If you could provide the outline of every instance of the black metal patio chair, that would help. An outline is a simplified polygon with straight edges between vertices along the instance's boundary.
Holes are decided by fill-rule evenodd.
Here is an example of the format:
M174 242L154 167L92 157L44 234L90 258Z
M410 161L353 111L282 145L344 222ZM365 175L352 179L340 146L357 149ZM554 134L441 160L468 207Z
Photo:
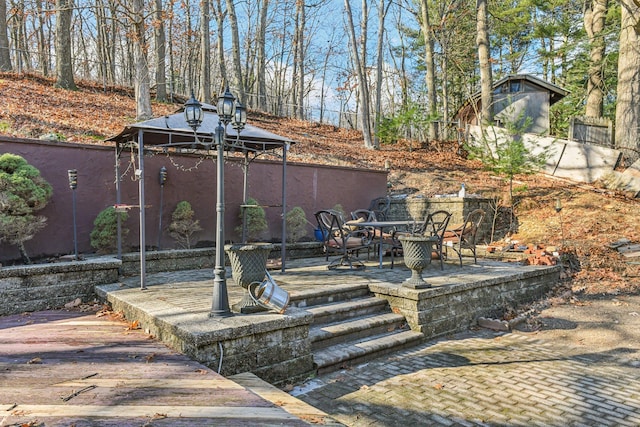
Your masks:
M351 269L365 269L364 263L357 258L358 251L365 249L369 250L372 247L374 234L367 228L355 226L345 226L345 222L340 214L333 210L320 210L314 214L323 236L323 244L327 262L331 253L336 253L341 256L331 261L327 267L329 269L335 269L341 266L347 266Z

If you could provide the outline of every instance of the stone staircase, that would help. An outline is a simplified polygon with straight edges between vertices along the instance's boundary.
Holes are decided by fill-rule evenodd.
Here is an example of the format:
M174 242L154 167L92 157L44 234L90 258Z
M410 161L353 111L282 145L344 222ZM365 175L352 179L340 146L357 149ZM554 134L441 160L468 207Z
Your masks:
M313 358L319 374L333 371L370 360L391 352L418 344L423 338L422 334L412 331L406 323L404 316L392 312L386 300L374 297L365 283L354 285L344 285L336 289L332 287L329 293L325 290L298 297L290 303L295 306L302 307L313 314L314 319L309 332L309 336L312 343Z

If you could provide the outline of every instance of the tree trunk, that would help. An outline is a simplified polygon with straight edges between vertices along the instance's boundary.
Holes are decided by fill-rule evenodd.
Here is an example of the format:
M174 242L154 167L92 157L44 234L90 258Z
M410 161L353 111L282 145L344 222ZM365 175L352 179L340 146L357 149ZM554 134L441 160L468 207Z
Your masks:
M437 101L436 88L434 49L434 44L433 35L431 27L427 0L421 0L421 26L423 34L425 49L426 80L428 109L430 118L429 125L429 139L432 141L437 139L435 125L433 121L437 115L437 109L436 105Z
M298 81L297 96L298 114L297 116L300 120L304 120L305 116L304 106L305 86L305 78L304 80L305 70L304 66L305 62L305 28L306 24L305 5L305 0L296 0L296 6L298 18L297 20L298 24L296 31L297 31L297 47L296 45L298 63L296 67L298 71Z
M228 85L228 79L226 66L224 54L224 35L223 31L224 27L224 22L225 14L222 9L221 0L216 0L215 7L216 20L217 28L217 42L216 51L220 77L222 81L222 86ZM224 90L224 87L222 87L217 90Z
M240 44L237 17L233 0L226 0L228 17L231 29L232 41L232 53L235 76L234 81L238 95L237 96L240 102L245 103L245 89L243 83L240 50Z
M70 29L73 9L73 0L56 0L56 34L55 38L56 54L56 86L64 89L77 90L74 80L72 62Z
M266 38L267 16L269 5L269 0L262 0L260 10L259 27L257 33L257 99L257 108L263 111L267 110L266 93Z
M41 70L44 76L49 76L49 61L48 54L50 46L47 43L44 32L45 26L45 10L43 10L42 3L40 0L37 0L36 5L36 11L38 19L38 25L39 27L37 31L38 48L38 52L40 65ZM4 4L1 6L6 8L6 1L0 1Z
M293 56L293 59L291 75L291 80L289 96L289 102L292 106L293 113L293 117L298 117L298 110L303 108L297 104L298 76L300 72L298 68L299 62L298 55L299 53L298 48L298 39L300 35L298 29L300 16L297 9L294 20ZM291 117L288 113L287 117Z
M486 125L492 123L492 74L490 58L490 51L488 27L488 21L487 0L477 0L476 6L477 8L477 36L476 41L478 52L481 87L481 108L480 119L481 125Z
M166 39L164 23L165 17L163 10L162 0L155 0L155 13L154 34L156 57L156 68L155 72L156 88L156 100L163 102L167 101L166 76Z
M200 22L201 26L201 74L202 82L200 98L206 103L211 103L211 71L210 64L211 60L210 49L210 31L209 22L210 18L209 5L209 0L201 0L200 4L201 12Z
M12 71L11 57L10 55L7 23L6 10L6 0L0 0L0 71Z
M150 94L150 83L149 72L147 64L147 57L146 52L147 48L144 35L144 7L143 0L132 0L132 16L134 33L133 38L133 44L135 68L135 80L134 84L135 90L137 120L146 120L152 117Z
M370 113L368 87L368 83L364 66L359 53L351 9L349 0L345 0L345 7L348 24L347 32L348 31L355 71L358 77L358 91L360 99L360 107L362 122L362 129L365 147L370 149L374 147L370 128Z
M590 52L589 77L587 87L587 97L585 115L591 117L602 117L603 113L604 83L604 66L603 61L605 53L605 41L603 33L608 6L608 0L592 0L586 2L585 6L584 21L584 26L589 38L590 46Z
M382 92L383 70L383 61L384 29L386 16L390 3L386 5L383 0L379 0L378 9L378 26L377 47L376 70L375 116L373 145L376 149L380 148L380 141L378 135L378 129L380 122L382 119Z
M616 147L622 151L625 164L628 166L640 157L640 27L640 0L621 0L621 25L619 49L617 94L615 134Z

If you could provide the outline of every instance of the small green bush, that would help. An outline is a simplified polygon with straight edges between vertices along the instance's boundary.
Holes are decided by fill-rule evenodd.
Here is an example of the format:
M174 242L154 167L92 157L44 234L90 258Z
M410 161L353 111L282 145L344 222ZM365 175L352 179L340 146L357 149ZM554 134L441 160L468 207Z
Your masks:
M193 234L203 229L199 224L199 220L194 219L194 212L189 202L185 201L181 201L177 205L172 215L172 221L168 228L170 234L178 243L182 247L188 249L192 248L192 238Z
M128 228L123 226L128 217L128 212L117 212L113 206L109 206L99 213L94 221L94 227L90 234L90 244L97 252L102 254L107 253L113 253L117 248L117 226L118 216L120 216L121 226L121 235L123 239L129 232Z
M301 207L295 207L286 214L287 237L287 241L292 242L297 242L303 237L307 235L307 228L308 220L306 219L306 215L304 211Z
M46 217L36 215L36 212L44 208L48 203L52 195L52 187L40 174L39 170L31 165L21 156L9 153L0 155L0 242L5 241L10 244L17 246L25 263L31 262L24 246L24 242L33 238L46 224Z
M266 219L266 214L264 209L259 205L258 201L252 198L248 198L245 205L252 205L257 207L244 208L246 211L246 238L250 241L258 241L262 238L265 231L268 230L268 225ZM242 233L242 224L236 228L236 232L241 235ZM243 220L243 209L241 209L239 219L240 217L241 224Z

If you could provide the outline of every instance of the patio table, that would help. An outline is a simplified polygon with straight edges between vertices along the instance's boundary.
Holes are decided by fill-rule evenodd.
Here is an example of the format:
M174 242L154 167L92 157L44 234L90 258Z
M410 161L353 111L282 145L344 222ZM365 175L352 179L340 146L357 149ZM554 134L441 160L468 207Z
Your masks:
M381 221L367 221L359 222L355 220L351 220L353 221L348 221L344 224L348 226L365 227L370 227L379 230L379 268L382 269L383 267L383 250L384 230L397 227L415 227L417 221L411 220Z

